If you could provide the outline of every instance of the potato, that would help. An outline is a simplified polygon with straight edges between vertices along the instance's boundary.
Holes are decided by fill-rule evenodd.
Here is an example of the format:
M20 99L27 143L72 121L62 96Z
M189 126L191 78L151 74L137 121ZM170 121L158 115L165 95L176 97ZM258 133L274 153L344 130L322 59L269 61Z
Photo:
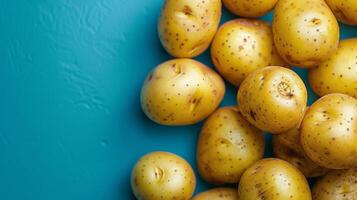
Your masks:
M182 158L174 154L166 152L152 152L142 157L136 164L133 169L131 177L131 185L134 194L138 200L147 200L170 199L182 199L186 200L190 199L194 191L196 182L193 170L189 164Z
M223 98L225 91L225 86L223 81L218 74L203 64L191 59L175 59L163 63L156 67L148 76L145 81L141 91L141 101L142 109L149 118L158 123L165 125L184 125L193 124L198 122L205 118L217 108Z
M327 5L328 4L332 11L334 13L338 20L346 24L353 25L357 25L357 1L355 0L326 0Z
M307 156L319 165L331 169L343 169L355 167L357 166L357 100L354 98L347 95L334 93L335 94L329 94L321 98L311 105L303 120L301 130L301 144Z
M338 49L336 53L331 56L328 60L324 62L319 66L315 68L311 68L309 71L309 81L312 88L314 92L321 96L331 93L344 93L357 98L357 38L340 41Z
M320 64L327 59L337 50L339 39L339 27L336 19L324 0L279 0L276 6L273 19L273 34L276 47L279 53L290 65L294 65L300 67L312 67Z
M221 16L221 0L166 0L161 12L158 27L159 37L163 46L169 54L175 57L184 58L191 58L197 56L206 50L209 46L217 30Z
M272 140L274 156L283 160L287 161L292 164L297 168L307 177L315 177L323 175L327 173L327 169L319 166L306 156L305 152L304 152L300 142L300 129L297 127L285 132L280 134L274 135Z
M238 102L242 115L251 123L260 129L266 131L273 133L280 133L296 127L303 117L307 101L307 93L305 85L298 75L294 71L282 67L272 66L258 69L248 76L242 83L239 89L237 97Z
M191 199L194 200L238 200L238 194L236 189L230 188L214 188L200 193L193 198Z
M292 165L285 161L272 158L264 159L259 161L249 168L243 175L240 181L238 191L238 199L241 200L306 200L311 200L311 194L308 183L302 173Z
M263 158L264 150L264 139L263 132L259 130L247 122L241 115L238 107L223 107L214 112L206 121L203 126L199 137L197 149L197 159L199 172L203 179L209 182L217 184L230 183L237 183L245 170L255 162Z
M227 0L223 0L223 3L228 10L236 15L244 17L251 17L255 18L260 17L266 14L273 9L278 0Z
M236 19L228 22L221 26L214 39L211 48L211 54L212 60L216 68L224 78L234 85L237 86L252 72L258 68L260 68L272 65L286 65L277 53L273 44L273 38L271 29L268 23L260 20L246 19Z
M347 170L334 170L330 172L315 184L312 190L312 195L314 200L357 200L357 169L349 169Z

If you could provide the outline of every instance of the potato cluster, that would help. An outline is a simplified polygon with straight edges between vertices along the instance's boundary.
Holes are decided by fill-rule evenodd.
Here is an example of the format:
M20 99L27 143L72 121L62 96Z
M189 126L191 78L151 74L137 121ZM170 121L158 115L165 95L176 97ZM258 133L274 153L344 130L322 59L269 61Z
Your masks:
M181 157L172 153L161 151L152 152L141 157L132 169L131 184L135 197L140 200L318 200L357 200L357 38L351 38L340 41L340 30L338 21L351 25L357 25L357 1L353 0L173 0L165 0L158 23L158 34L163 47L174 58L160 64L149 73L144 81L140 97L142 110L148 118L159 124L169 126L180 126L196 124L205 120L199 133L196 150L196 158L198 173L203 180L218 187L200 193L194 196L197 178L191 165ZM309 83L312 89L320 98L307 108L308 92L304 82L291 67L307 68ZM226 92L225 82L237 88L236 105L220 106ZM214 67L210 67L193 59L209 48ZM230 20L220 25L222 5L234 14L243 17ZM264 159L267 134L272 134L273 157ZM257 18L266 14L274 9L272 25ZM310 188L307 177L322 177ZM222 186L226 184L238 184L238 188Z

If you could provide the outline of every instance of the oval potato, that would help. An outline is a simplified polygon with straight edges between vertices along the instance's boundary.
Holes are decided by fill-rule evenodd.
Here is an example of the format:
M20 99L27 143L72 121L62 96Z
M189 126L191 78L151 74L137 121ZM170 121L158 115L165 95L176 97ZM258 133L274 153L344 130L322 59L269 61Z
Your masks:
M236 189L230 188L214 188L200 193L193 197L192 200L238 200L238 194Z
M308 110L302 122L301 135L301 144L307 156L319 165L331 169L345 169L355 167L357 167L357 101L355 98L342 94L335 93L333 94L329 94L314 102Z
M223 0L223 3L228 10L236 15L244 17L250 17L255 18L260 17L266 14L273 9L278 0Z
M330 58L317 67L309 69L309 82L314 92L321 96L332 93L343 93L357 98L357 38L353 38L351 39L347 39L340 42L337 52L333 54Z
M189 164L182 158L174 154L166 152L153 152L142 156L132 170L131 181L132 190L138 200L146 200L169 199L190 199L194 191L196 182L193 170Z
M258 68L274 65L281 66L285 65L285 63L277 53L273 43L273 38L271 29L268 23L260 20L246 19L236 19L227 22L220 27L212 43L211 50L211 54L212 60L216 68L222 76L235 86L237 86L252 72Z
M285 132L279 134L273 135L273 140L272 138L274 157L284 160L290 163L300 170L306 177L315 177L323 175L327 173L328 169L319 166L307 157L301 145L300 140L300 129L297 127Z
M324 0L282 0L277 3L274 14L273 21L273 34L276 47L280 55L291 65L302 67L312 67L317 66L327 59L337 50L339 39L339 27L337 21L332 12L328 7Z
M161 43L168 53L175 57L184 58L190 58L195 57L204 52L209 46L217 30L221 16L221 0L166 0L161 12L158 28L159 36Z
M347 170L334 170L330 172L316 183L315 184L312 190L312 195L314 200L357 200L357 169L349 169Z
M242 83L238 91L237 99L242 115L252 124L262 130L271 132L272 133L280 133L291 129L297 126L303 117L306 108L307 98L307 93L305 85L298 75L293 71L283 67L272 66L258 69L249 75Z
M223 81L218 74L203 64L191 59L175 59L163 63L158 66L149 74L144 83L141 92L141 105L143 110L148 117L159 124L168 125L185 125L197 123L205 118L217 108L223 98L225 91L225 86Z
M243 175L240 181L238 191L238 200L256 200L260 199L275 200L311 200L311 193L307 181L301 172L288 162L278 159L270 158L261 160L256 163L248 169L246 171Z
M329 6L339 21L340 21L346 24L353 25L357 25L357 1L355 0L326 0L326 2Z
M238 107L223 107L214 112L206 121L202 127L197 146L197 159L199 172L203 179L211 183L219 184L228 183L237 183L245 170L255 162L263 158L264 152L264 137L263 132L248 123L241 115Z

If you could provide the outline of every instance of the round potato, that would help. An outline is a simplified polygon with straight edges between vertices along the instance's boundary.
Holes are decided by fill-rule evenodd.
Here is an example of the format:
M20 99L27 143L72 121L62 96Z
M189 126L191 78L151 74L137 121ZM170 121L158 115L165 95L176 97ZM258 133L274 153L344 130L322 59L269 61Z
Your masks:
M193 196L192 200L238 200L238 194L236 189L230 188L214 188L198 194L194 197Z
M238 199L241 200L301 200L311 200L311 194L308 183L302 173L292 165L285 161L277 159L271 158L269 159L264 159L259 161L249 168L243 175L240 181L238 191Z
M347 95L334 93L324 96L311 105L303 119L301 131L301 144L307 156L319 165L331 169L343 169L355 167L357 166L357 100L354 98Z
M309 69L309 81L312 88L314 92L321 96L331 93L344 93L357 98L357 38L354 38L341 41L338 48L337 52L333 54L330 58L317 67Z
M175 59L163 63L156 67L148 76L145 81L141 91L141 106L146 115L155 122L165 125L184 125L193 124L198 122L205 118L217 108L223 98L225 91L225 86L223 81L218 74L203 64L191 59Z
M244 17L250 17L255 18L260 17L266 14L273 9L278 0L227 0L223 0L223 3L228 10L236 15Z
M260 20L246 19L237 19L227 22L221 26L214 39L211 48L211 54L212 60L216 68L224 78L234 85L237 86L252 72L258 68L275 65L279 66L286 65L277 53L273 44L273 38L271 29L268 23Z
M327 59L337 50L339 39L339 27L336 19L324 0L282 0L277 3L274 14L273 21L273 34L276 47L279 53L290 65L294 65L300 67L312 67L317 66Z
M169 54L175 57L184 58L192 58L204 52L209 46L217 30L221 16L221 0L166 0L161 12L158 28L159 37L163 46Z
M273 140L272 138L274 156L281 159L287 161L292 164L297 168L307 177L315 177L323 175L327 173L327 169L319 166L306 156L300 143L300 129L297 127L286 132L279 134L273 135Z
M312 195L314 200L357 200L357 169L349 169L347 170L334 170L330 172L315 184L312 190Z
M263 158L264 150L264 139L263 132L248 123L241 115L238 107L223 107L214 112L206 121L204 124L199 137L197 149L197 157L198 167L200 174L206 181L217 184L230 183L237 183L245 170L255 162Z
M357 1L355 0L326 0L326 2L329 6L339 21L340 21L346 24L353 25L357 25Z
M184 159L174 154L166 152L152 152L142 157L136 164L133 169L131 177L131 185L134 194L138 200L147 200L170 199L183 199L187 200L191 198L195 188L195 176L192 168Z
M258 69L249 75L242 83L238 91L237 99L242 115L251 123L260 129L266 131L273 133L280 133L291 129L297 126L303 117L307 101L307 93L305 85L298 75L293 71L283 67L272 66Z

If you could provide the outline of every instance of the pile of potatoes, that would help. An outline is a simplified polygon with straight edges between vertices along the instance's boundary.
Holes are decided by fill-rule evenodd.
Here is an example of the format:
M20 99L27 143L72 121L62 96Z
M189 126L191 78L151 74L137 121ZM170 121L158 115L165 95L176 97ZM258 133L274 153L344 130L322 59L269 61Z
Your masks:
M175 58L159 65L151 71L144 82L141 92L141 107L145 114L154 122L164 125L178 126L195 124L205 119L198 141L196 155L199 174L204 180L218 187L193 196L196 183L196 177L190 164L177 155L167 152L152 152L142 157L134 166L131 177L131 184L134 195L140 200L281 200L357 200L357 37L339 41L339 21L351 25L357 25L357 0L239 0L166 0L161 11L158 27L158 31L161 42L166 51ZM309 82L312 89L320 98L307 108L307 88L299 76L290 67L308 68ZM218 108L225 94L225 80L238 88L236 105ZM264 132L273 134L273 149L275 158L263 158L265 149ZM212 62L216 70L192 59L210 48ZM241 17L227 22L220 26L222 4L231 12ZM274 9L272 25L256 18L264 15ZM322 176L310 190L307 178ZM238 188L223 186L238 183Z

